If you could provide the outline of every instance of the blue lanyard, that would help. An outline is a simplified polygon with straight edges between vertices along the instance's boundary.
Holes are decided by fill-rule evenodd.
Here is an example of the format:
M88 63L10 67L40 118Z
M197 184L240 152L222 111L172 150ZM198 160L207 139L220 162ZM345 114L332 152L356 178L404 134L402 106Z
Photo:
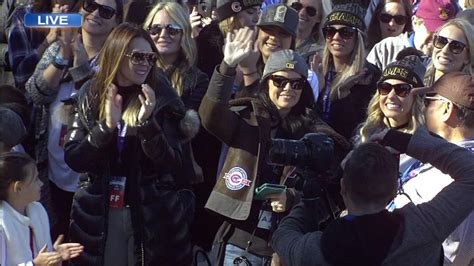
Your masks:
M118 156L118 161L121 162L121 156L125 143L125 138L127 130L127 124L124 123L123 128L122 125L119 121L117 124L118 131L117 144L118 152L119 158Z
M323 117L322 117L325 122L329 122L330 118L330 112L331 104L330 99L331 85L334 75L334 73L331 68L326 75L325 84L325 89L323 97Z

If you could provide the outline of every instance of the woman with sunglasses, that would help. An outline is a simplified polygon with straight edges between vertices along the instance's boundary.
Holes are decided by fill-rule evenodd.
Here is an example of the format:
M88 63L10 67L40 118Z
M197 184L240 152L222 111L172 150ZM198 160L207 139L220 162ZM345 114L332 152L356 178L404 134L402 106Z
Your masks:
M145 265L190 265L192 258L188 232L190 203L183 203L177 190L183 177L174 174L182 165L181 143L195 132L186 131L187 116L182 102L176 94L165 77L158 74L156 66L158 51L148 32L133 24L123 23L112 32L107 40L98 60L100 71L80 89L72 122L68 128L65 149L65 160L72 169L86 174L75 197L71 214L71 237L84 245L84 254L76 261L78 265L134 265L138 263Z
M287 49L274 52L268 59L259 84L260 90L256 98L240 98L229 102L236 68L239 62L251 54L252 46L252 32L247 29L241 29L233 36L228 34L223 62L216 68L200 109L203 126L230 147L213 190L206 205L207 208L223 216L225 220L215 238L216 249L220 249L216 265L230 265L244 261L249 262L253 265L268 265L273 251L268 243L272 227L272 221L276 222L277 214L290 209L295 195L294 189L288 189L284 192L270 195L273 200L258 200L254 194L255 189L265 183L285 184L286 174L284 167L269 165L267 159L269 140L273 138L299 139L309 132L324 132L332 137L338 145L348 145L343 138L318 119L311 107L314 102L312 91L307 81L308 68L304 59L295 52Z
M197 57L197 50L195 40L191 38L191 28L186 11L180 4L172 2L164 2L156 4L150 12L145 20L144 27L149 33L155 44L158 51L158 67L162 69L170 80L172 85L187 107L197 111L208 85L208 76L198 69L195 65Z
M375 44L388 37L394 37L405 32L411 32L412 30L411 18L413 14L412 11L412 6L409 0L383 0L376 7L367 31L367 40L366 51L371 51L371 50Z
M296 41L295 50L304 58L309 62L311 61L311 57L316 53L322 52L325 40L321 30L323 25L321 22L330 12L332 8L331 1L313 0L298 0L290 4L298 13L299 20Z
M51 215L52 233L54 238L61 234L68 235L70 209L73 196L78 187L79 174L71 169L64 161L64 139L69 119L69 108L67 99L71 98L92 73L95 65L96 58L103 46L108 35L116 25L122 21L123 8L121 0L84 0L80 12L83 16L83 23L80 33L74 28L67 28L57 29L57 41L53 42L45 51L34 72L25 85L26 90L33 101L34 114L33 121L34 127L35 158L38 164L39 175L44 184L46 200L50 202L48 211Z
M367 105L370 99L375 92L375 85L380 76L380 70L365 60L364 43L364 38L362 32L365 28L363 20L365 12L365 9L356 3L350 3L348 4L336 5L332 13L328 15L323 32L326 39L326 44L323 55L322 62L322 72L319 84L323 87L319 97L318 108L323 119L340 134L349 139L353 136L355 128L365 119Z
M382 131L387 128L396 129L406 133L413 133L417 127L423 124L423 102L420 96L414 95L411 92L412 88L423 87L423 79L425 74L426 68L419 57L415 55L409 55L387 66L384 70L381 78L377 85L377 91L369 103L366 120L362 125L359 131L359 135L355 142L362 143L368 142L369 138L374 134Z
M433 50L432 59L427 68L425 79L426 86L430 86L444 74L459 71L474 75L474 51L474 37L474 28L468 21L457 18L448 22L439 28L433 39Z

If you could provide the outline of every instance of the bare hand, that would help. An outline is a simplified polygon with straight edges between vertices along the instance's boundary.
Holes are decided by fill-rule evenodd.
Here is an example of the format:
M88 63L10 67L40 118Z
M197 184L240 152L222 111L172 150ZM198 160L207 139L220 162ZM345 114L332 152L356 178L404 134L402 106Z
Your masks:
M77 243L62 243L64 236L60 234L54 244L54 248L60 255L62 260L69 260L73 258L77 257L82 253L84 248L81 244Z
M279 194L269 195L267 198L271 200L271 203L272 211L277 213L281 213L286 211L287 209L287 198L286 191Z
M121 95L118 94L118 90L116 86L112 83L107 89L108 92L106 97L105 109L106 123L108 128L110 129L114 129L117 127L117 123L120 121L122 114L122 99Z
M249 27L245 27L234 31L233 33L228 33L226 39L224 50L224 57L223 61L231 67L235 67L244 59L248 57L251 53L253 46L252 35L253 37L253 32Z
M141 103L141 107L138 116L138 122L141 123L147 120L153 112L156 104L156 99L154 90L147 84L142 84L142 89L143 95L139 94L139 99Z
M39 254L34 258L33 263L36 265L41 266L58 265L61 261L61 255L57 252L47 252L47 245L45 245L39 252Z
M312 58L310 65L311 69L312 70L317 74L322 76L322 58L319 53L320 52L316 52Z
M81 34L77 33L75 37L74 38L72 45L72 51L74 59L74 66L78 66L84 62L88 61L88 55L84 47Z
M192 30L192 37L195 38L197 37L204 26L202 20L202 16L198 13L197 8L198 7L194 6L192 12L189 16L191 26Z

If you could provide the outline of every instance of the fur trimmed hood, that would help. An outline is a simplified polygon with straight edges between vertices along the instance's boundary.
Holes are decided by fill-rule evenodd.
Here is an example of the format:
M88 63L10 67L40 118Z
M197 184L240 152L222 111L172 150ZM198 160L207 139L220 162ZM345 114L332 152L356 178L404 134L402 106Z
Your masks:
M191 109L187 110L184 116L181 120L179 124L180 129L182 132L184 136L186 141L188 141L195 137L199 131L200 125L200 119L198 114L197 111L193 110L194 109Z

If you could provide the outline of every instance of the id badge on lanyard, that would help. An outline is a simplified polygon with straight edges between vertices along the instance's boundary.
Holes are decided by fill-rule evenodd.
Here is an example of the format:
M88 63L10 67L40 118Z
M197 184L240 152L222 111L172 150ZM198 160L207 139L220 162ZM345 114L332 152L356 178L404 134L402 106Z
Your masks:
M109 181L109 188L110 194L109 203L109 207L114 208L122 208L125 206L124 201L125 194L126 176L112 176ZM121 163L121 157L125 142L125 138L127 129L127 125L122 126L119 121L117 126L118 130L117 145L119 158L118 159Z

